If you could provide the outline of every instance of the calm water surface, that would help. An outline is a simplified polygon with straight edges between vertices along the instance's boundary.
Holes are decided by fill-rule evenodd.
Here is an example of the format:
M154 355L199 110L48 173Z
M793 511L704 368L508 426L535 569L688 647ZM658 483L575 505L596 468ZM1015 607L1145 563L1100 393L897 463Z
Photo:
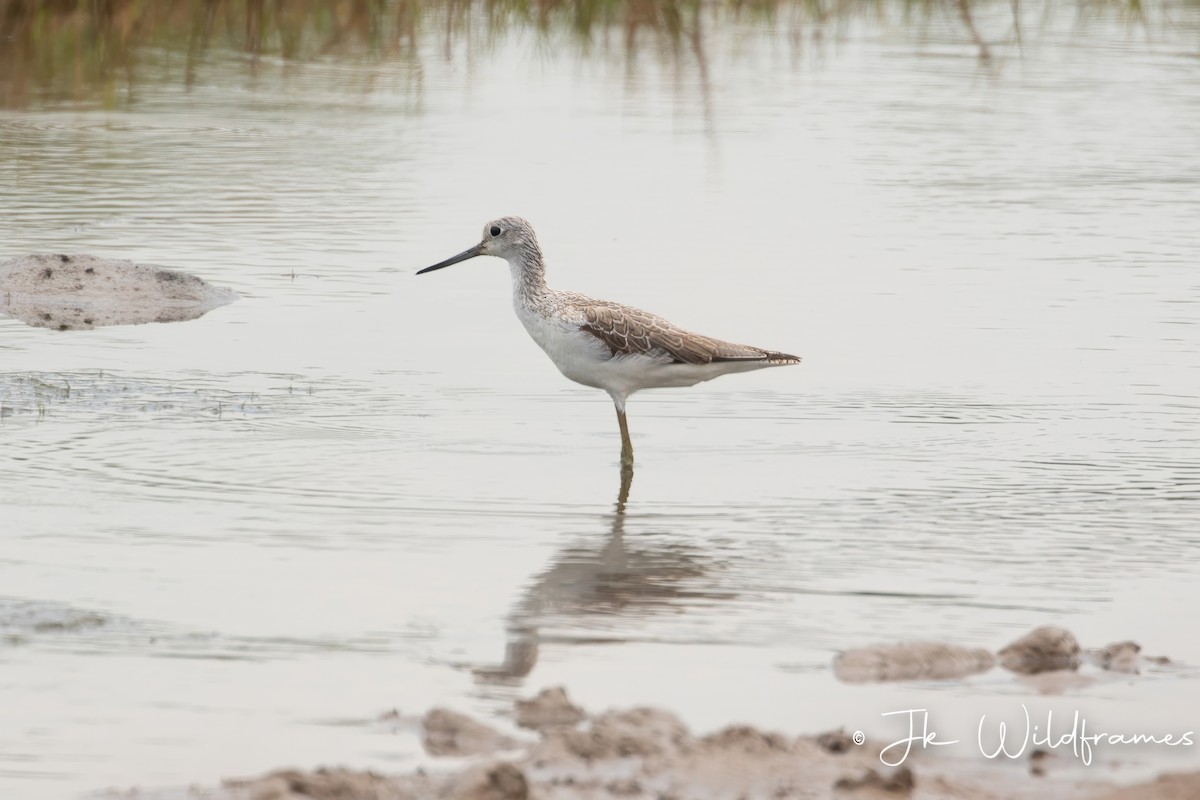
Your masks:
M706 63L580 54L517 32L446 60L437 35L425 43L420 81L406 64L293 63L212 52L189 88L172 53L152 53L163 73L114 110L46 103L0 113L0 238L5 254L83 252L182 267L243 296L195 322L60 333L0 318L0 797L57 799L108 786L189 784L286 765L342 764L398 771L421 761L413 732L376 721L389 708L417 714L438 703L490 718L515 698L561 682L588 708L651 702L675 709L701 729L741 720L796 732L881 727L880 712L923 705L969 716L1052 702L1125 728L1167 731L1197 727L1196 547L1200 542L1200 70L1195 19L1174 27L1052 25L983 63L961 32L848 26L805 46L747 22L710 34ZM513 318L506 265L486 258L416 279L412 272L474 244L485 219L523 214L539 229L553 284L639 305L704 333L804 354L806 364L633 399L629 415L640 458L625 515L616 515L618 434L608 398L562 379ZM958 683L868 687L837 684L828 665L839 648L904 639L941 639L995 649L1037 624L1065 625L1089 647L1130 638L1177 663L1128 680L1105 677L1051 701L1001 671ZM1173 768L1196 767L1197 753L1140 752Z

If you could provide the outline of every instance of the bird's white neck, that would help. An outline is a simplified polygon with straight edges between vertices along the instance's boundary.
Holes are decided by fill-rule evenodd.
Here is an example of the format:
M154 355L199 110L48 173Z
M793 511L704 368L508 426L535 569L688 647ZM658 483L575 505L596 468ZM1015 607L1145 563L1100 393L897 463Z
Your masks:
M508 259L513 284L514 302L530 305L548 291L545 276L545 268L541 253L535 247L529 252L524 252L519 255Z

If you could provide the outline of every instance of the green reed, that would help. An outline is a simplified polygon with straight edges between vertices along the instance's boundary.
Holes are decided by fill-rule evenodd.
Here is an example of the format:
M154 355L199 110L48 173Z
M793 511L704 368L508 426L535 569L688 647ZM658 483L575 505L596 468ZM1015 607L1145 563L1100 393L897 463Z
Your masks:
M119 102L137 82L157 75L145 62L169 56L184 58L184 81L191 81L209 53L243 53L253 60L265 57L302 61L325 58L368 61L417 60L421 41L437 41L443 54L460 44L476 45L518 27L573 44L584 54L598 48L615 49L631 59L641 47L667 53L701 52L706 33L733 19L758 21L771 30L785 25L790 34L864 16L906 26L941 17L961 26L965 41L974 41L985 58L989 48L975 25L975 10L1009 9L1015 23L1024 0L533 0L135 0L0 0L0 107L18 107L39 102L82 101L111 105ZM1147 5L1137 0L1070 0L1081 14L1097 8L1117 11L1132 21L1144 21ZM1195 9L1197 0L1186 0L1184 8Z

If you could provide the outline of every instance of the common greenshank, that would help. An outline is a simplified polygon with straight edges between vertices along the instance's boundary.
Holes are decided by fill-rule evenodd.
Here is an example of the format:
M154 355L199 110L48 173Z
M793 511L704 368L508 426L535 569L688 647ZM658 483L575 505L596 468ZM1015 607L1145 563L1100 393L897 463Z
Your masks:
M530 335L567 378L584 385L605 390L614 401L622 440L621 465L627 469L633 466L633 452L625 410L626 399L640 389L689 386L727 374L801 363L800 357L751 346L735 344L683 330L656 315L618 303L590 298L578 293L550 289L546 284L544 259L535 232L525 219L509 216L486 223L480 243L459 254L417 272L428 273L484 254L507 260L513 281L513 304L518 317Z

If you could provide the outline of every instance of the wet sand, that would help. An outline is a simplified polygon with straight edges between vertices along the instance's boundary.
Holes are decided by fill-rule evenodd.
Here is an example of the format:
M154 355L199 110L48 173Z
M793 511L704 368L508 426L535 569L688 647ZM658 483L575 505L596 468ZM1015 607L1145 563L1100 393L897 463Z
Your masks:
M509 714L520 732L516 737L448 708L433 708L419 718L388 711L379 721L418 732L426 752L445 767L392 775L335 767L310 770L282 769L256 777L228 779L210 788L122 790L100 796L141 800L415 800L434 797L449 800L547 800L773 798L920 798L955 800L1058 798L1065 800L1177 800L1200 797L1200 772L1169 773L1138 782L1146 767L1128 759L1104 771L1080 772L1068 753L1033 746L1014 759L943 757L916 747L900 761L880 758L890 743L867 741L844 729L796 737L735 724L704 735L692 731L671 711L643 706L591 713L573 702L564 688L556 687L516 703ZM939 642L895 643L844 651L833 660L833 674L845 683L921 680L953 680L1001 666L1013 680L1034 681L1043 693L1064 693L1085 678L1077 673L1084 663L1125 676L1138 675L1141 649L1134 641L1085 650L1069 630L1041 626L996 652ZM1164 657L1145 660L1169 664Z
M914 755L904 765L894 768L881 766L879 746L857 745L845 730L795 737L734 725L706 735L693 734L671 711L644 707L587 714L573 705L560 688L519 704L518 717L537 728L537 738L518 742L476 720L442 709L430 710L421 723L430 754L476 757L447 771L420 770L399 776L340 768L274 771L259 777L232 779L210 788L111 791L102 798L136 800L416 800L426 798L453 800L601 800L607 798L634 800L745 798L921 798L955 800L1058 798L1062 800L1178 800L1200 796L1200 772L1167 775L1122 787L1109 777L1093 780L1058 774L1045 766L1057 756L1035 749L1020 763L1002 764Z

